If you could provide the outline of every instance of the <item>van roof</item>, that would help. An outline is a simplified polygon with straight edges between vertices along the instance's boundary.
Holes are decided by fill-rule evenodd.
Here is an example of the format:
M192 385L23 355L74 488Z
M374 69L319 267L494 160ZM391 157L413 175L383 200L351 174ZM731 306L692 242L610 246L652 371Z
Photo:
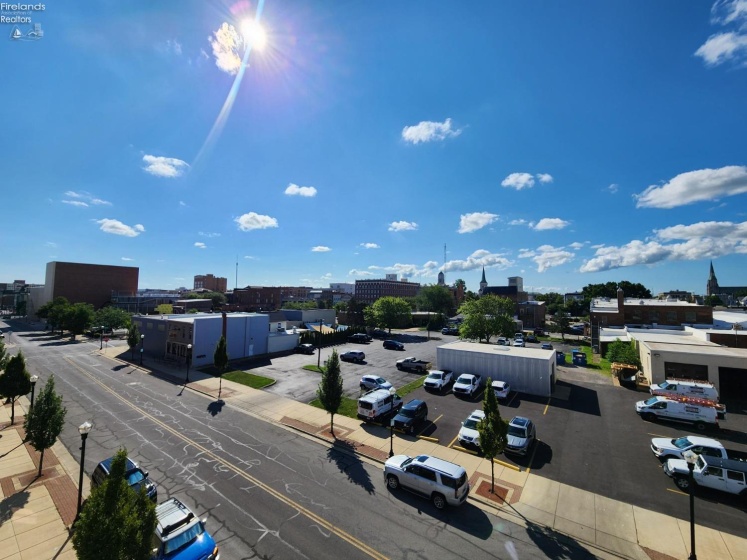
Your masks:
M421 455L414 458L413 462L418 462L439 471L456 478L460 477L464 473L466 472L464 468L454 463L449 462L439 458L426 455Z
M392 393L387 389L376 389L368 392L363 395L358 401L373 401L384 398L388 397Z

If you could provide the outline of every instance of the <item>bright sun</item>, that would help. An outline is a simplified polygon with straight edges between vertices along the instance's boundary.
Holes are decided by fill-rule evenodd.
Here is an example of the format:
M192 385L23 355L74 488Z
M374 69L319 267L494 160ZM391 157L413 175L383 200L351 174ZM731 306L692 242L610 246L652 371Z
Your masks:
M266 45L267 41L267 36L265 31L261 25L256 20L247 18L241 22L240 28L245 42L253 48L262 51Z

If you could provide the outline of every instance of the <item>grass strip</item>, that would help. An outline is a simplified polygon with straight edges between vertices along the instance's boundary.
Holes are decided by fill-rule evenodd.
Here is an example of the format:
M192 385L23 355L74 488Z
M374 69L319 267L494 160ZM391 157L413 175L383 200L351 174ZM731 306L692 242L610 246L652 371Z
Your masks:
M238 370L234 370L223 374L223 378L227 380L245 385L255 389L261 389L272 384L275 380L270 378L257 375Z
M342 399L341 405L337 413L337 414L355 419L357 419L357 399L353 399L343 396ZM319 399L315 399L308 403L312 406L322 409L324 409Z

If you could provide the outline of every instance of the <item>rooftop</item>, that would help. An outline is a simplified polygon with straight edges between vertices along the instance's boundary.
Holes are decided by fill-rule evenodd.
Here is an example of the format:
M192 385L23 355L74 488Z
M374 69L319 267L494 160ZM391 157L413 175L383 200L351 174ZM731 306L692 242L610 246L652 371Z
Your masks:
M439 348L452 349L483 354L487 353L497 355L509 355L515 357L521 357L548 360L555 359L555 350L544 350L540 348L517 347L459 341L454 341L440 346Z
M624 305L629 306L665 306L669 307L676 306L680 306L685 307L698 305L674 298L661 299L649 298L651 299L631 298L624 298ZM618 302L616 298L608 298L596 298L591 301L591 310L594 312L618 312Z

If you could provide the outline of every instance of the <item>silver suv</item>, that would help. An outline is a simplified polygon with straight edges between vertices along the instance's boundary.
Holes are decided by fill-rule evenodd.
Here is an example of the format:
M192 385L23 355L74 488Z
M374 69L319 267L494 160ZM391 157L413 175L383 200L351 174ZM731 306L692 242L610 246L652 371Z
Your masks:
M506 453L512 453L522 455L526 455L529 451L536 440L536 427L532 421L524 417L516 416L509 422L508 427Z
M406 455L395 455L387 460L384 467L384 476L389 490L395 490L402 487L430 499L437 509L443 509L448 505L457 506L463 503L468 496L470 487L466 471L463 467L441 459L425 455L418 456L413 458Z

